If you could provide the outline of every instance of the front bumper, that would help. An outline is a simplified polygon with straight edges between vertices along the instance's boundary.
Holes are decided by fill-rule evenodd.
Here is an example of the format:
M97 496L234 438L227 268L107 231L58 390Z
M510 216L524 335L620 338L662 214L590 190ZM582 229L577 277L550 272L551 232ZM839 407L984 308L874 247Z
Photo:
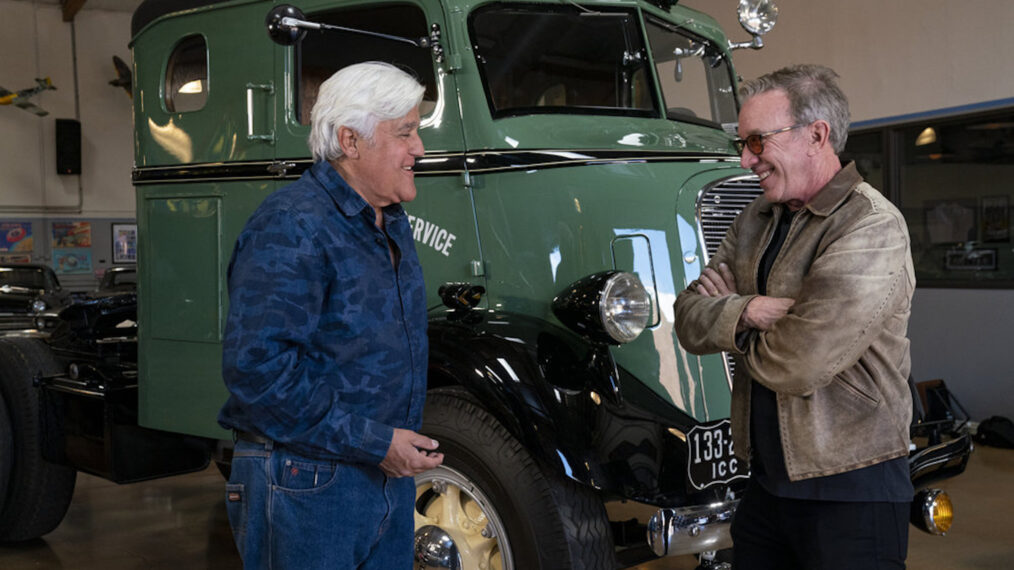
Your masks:
M974 447L970 434L961 434L953 439L912 451L909 457L910 474L914 486L918 487L923 486L931 482L955 476L964 471Z
M730 528L732 519L740 500L731 501L695 506L659 509L650 519L647 526L647 539L652 551L659 557L680 555L719 550L732 547Z

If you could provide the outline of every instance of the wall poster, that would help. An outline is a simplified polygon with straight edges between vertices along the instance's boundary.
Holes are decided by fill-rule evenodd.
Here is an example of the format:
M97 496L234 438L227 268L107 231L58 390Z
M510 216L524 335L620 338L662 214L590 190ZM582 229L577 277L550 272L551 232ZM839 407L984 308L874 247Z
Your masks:
M52 246L54 249L63 248L82 248L91 247L91 222L52 222Z
M77 274L90 273L92 270L92 264L91 249L87 250L73 248L69 249L53 249L53 265L54 269L57 274Z
M1008 242L1010 237L1010 222L1008 196L1004 195L981 197L981 205L983 232L983 241L990 242Z
M32 252L34 248L31 222L0 222L0 252L21 253L27 253Z
M112 226L112 251L113 263L137 263L137 224L118 224L114 223Z

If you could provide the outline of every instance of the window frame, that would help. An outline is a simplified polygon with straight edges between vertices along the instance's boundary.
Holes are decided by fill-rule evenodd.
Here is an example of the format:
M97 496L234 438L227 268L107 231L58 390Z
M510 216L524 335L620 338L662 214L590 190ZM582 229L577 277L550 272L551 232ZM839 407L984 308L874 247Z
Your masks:
M651 65L650 48L643 25L643 17L640 10L634 7L618 6L602 6L599 11L614 13L627 13L633 20L632 29L640 40L644 55L643 68L645 72L645 82L651 103L651 109L644 109L613 107L576 106L512 107L502 110L498 110L494 101L485 64L481 60L481 50L476 43L475 18L479 15L498 9L527 9L533 12L549 12L566 13L581 9L577 4L553 4L492 2L480 6L470 12L467 19L468 40L471 45L490 115L495 120L505 118L552 114L586 116L611 116L645 118L657 118L663 116L658 97L657 79Z
M202 32L193 32L182 37L174 44L165 61L165 68L161 78L162 86L161 106L164 112L171 114L181 114L197 112L206 108L210 98L210 86L211 82L210 71L210 49L208 39ZM180 110L176 109L176 103L174 97L181 92L177 89L173 89L173 84L171 80L171 75L174 71L177 63L175 57L188 41L199 39L204 46L203 71L203 100L199 107ZM189 83L185 81L180 87Z

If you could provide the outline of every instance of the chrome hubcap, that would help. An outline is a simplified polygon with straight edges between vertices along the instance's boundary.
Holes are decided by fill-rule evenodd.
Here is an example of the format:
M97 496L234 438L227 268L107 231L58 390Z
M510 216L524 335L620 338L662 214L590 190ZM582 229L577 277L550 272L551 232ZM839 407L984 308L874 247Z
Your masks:
M416 476L415 546L416 570L437 569L513 570L514 566L504 526L492 504L480 489L460 472L444 465Z

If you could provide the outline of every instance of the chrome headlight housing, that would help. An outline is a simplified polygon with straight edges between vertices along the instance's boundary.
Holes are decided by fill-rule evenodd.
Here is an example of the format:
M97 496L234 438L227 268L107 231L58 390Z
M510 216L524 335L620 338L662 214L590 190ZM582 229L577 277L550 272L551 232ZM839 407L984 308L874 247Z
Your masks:
M737 12L738 18L742 27L747 31L753 35L763 35L770 31L775 25L778 15L778 9L772 0L740 0Z
M31 307L35 313L40 313L46 310L47 306L45 302L41 299L35 299L32 303Z
M637 338L647 325L651 317L652 310L650 297L637 276L631 273L613 270L593 274L575 282L554 298L552 306L554 313L560 321L577 332L597 342L620 344L630 342Z
M953 509L951 501L946 492L940 489L929 488L921 490L916 493L911 506L910 521L913 525L925 532L936 535L944 535L951 527L953 520Z

